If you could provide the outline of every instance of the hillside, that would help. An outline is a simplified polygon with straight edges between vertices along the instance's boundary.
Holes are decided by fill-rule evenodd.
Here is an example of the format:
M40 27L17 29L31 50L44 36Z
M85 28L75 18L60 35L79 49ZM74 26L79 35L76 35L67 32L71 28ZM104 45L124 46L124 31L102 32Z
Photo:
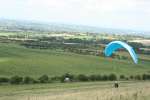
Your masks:
M45 74L47 74L51 76L57 75L61 75L67 72L74 74L97 74L110 73L125 74L129 75L134 74L146 73L150 72L150 66L149 68L150 63L149 60L143 60L138 63L140 64L135 65L132 61L122 60L118 60L109 58L97 57L95 56L81 55L70 53L58 51L45 50L31 49L26 48L18 45L10 44L2 44L1 42L0 47L0 76L5 76L20 75L25 76L29 75L35 77Z

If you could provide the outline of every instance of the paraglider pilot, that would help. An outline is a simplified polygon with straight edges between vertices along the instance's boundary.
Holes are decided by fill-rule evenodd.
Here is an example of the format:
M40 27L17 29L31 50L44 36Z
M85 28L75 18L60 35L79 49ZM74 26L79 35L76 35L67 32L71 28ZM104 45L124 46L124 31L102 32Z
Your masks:
M114 87L117 88L119 87L119 85L117 81L114 82Z

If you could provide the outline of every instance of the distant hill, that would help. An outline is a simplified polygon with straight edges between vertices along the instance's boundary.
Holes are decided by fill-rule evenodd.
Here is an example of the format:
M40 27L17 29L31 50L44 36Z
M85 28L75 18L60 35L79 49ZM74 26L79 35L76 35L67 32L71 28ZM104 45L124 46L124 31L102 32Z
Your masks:
M136 31L132 30L115 29L107 28L102 28L89 26L79 25L70 24L54 23L42 22L30 21L16 20L0 19L0 31L13 31L17 32L22 31L26 31L43 32L43 31L46 32L56 31L59 32L65 31L68 32L84 32L97 33L101 33L118 34L124 34L141 35L150 35L149 32Z

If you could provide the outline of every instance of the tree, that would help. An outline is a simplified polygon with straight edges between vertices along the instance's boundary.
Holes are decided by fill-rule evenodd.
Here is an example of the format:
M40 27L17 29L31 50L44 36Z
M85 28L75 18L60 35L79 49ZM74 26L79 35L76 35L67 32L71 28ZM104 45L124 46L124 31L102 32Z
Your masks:
M103 81L106 81L110 78L106 75L103 75L102 78Z
M134 78L137 80L141 80L142 79L140 75L136 75Z
M88 77L85 75L81 74L77 76L78 80L81 81L88 81Z
M16 76L11 77L10 79L10 83L13 84L20 84L23 80L23 78L19 76L16 75Z
M24 78L23 83L28 84L36 83L34 82L36 81L32 78L27 76L25 77Z
M109 78L110 82L111 81L117 80L117 76L114 74L110 74L108 78Z
M41 82L39 83L48 83L49 79L50 78L46 75L41 76L38 80Z
M0 77L0 83L4 83L9 82L9 79L4 77Z
M120 79L125 79L126 77L124 75L120 75Z

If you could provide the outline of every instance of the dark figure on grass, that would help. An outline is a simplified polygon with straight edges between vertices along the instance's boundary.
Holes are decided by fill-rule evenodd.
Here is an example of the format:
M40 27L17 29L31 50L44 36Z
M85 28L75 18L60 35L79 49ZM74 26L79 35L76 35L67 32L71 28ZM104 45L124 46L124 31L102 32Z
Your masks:
M118 82L116 81L115 80L114 87L116 88L120 87L119 86Z

